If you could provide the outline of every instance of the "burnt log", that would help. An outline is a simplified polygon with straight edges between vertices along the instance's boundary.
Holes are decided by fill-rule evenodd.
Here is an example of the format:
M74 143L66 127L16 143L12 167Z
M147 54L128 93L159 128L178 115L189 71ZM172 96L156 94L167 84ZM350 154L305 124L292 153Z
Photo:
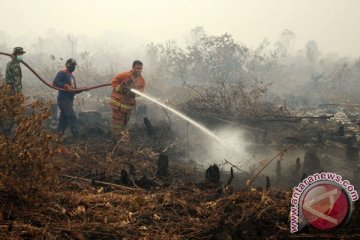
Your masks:
M304 119L317 119L323 121L328 120L333 117L334 117L334 115L330 115L312 116L278 116L274 115L274 116L263 117L253 118L246 118L240 119L240 121L251 122L281 122L298 123L302 121Z

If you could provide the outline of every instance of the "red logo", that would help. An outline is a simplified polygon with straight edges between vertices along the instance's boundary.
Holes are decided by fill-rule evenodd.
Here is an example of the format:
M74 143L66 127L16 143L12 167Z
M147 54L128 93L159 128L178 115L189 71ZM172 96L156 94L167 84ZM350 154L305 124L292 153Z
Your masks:
M322 182L311 187L306 193L302 201L302 209L303 215L308 224L317 229L324 230L332 229L344 223L346 219L349 215L350 209L350 203L348 195L339 187L327 182Z

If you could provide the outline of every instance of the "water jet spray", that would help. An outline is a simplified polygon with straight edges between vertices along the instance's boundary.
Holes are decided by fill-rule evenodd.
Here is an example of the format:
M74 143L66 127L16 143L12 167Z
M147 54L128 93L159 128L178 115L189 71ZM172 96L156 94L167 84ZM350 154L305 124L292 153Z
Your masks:
M208 129L190 118L186 116L180 112L170 107L151 97L142 93L139 91L135 89L130 89L132 92L137 94L147 99L148 100L153 102L157 104L174 113L183 119L187 121L201 130L205 133L210 136L216 140L220 143L223 144L223 141L217 136Z

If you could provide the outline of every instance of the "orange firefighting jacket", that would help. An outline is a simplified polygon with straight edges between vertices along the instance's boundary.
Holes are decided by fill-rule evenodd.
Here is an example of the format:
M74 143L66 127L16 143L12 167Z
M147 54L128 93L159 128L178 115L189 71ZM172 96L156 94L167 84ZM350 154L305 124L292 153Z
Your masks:
M132 70L126 72L120 73L113 78L111 82L113 89L111 96L110 104L117 107L124 109L129 110L136 104L135 95L131 96L126 95L121 91L117 92L115 88L119 85L124 86L131 88L133 88L141 92L144 92L145 82L144 78L141 76L135 79L133 79L132 72ZM131 84L128 83L131 78L133 81Z

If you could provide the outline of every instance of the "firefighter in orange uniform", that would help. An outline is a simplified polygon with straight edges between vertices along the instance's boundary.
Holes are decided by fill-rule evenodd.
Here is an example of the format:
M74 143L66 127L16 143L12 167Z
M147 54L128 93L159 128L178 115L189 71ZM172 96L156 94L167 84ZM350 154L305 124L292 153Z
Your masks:
M113 78L111 83L113 88L112 94L111 95L110 104L112 108L112 115L113 133L114 137L118 138L123 137L127 137L127 125L130 118L131 112L135 105L136 104L135 95L130 89L135 89L143 93L145 85L145 81L141 74L143 66L142 62L138 60L134 61L132 66L132 70L126 72L120 73Z

